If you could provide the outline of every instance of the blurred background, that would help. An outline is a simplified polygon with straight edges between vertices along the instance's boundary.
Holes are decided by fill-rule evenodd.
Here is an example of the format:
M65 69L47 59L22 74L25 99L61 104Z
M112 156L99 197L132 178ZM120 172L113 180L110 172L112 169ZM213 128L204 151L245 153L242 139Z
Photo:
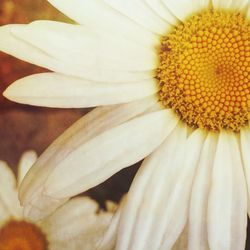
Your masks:
M40 155L50 143L75 121L90 110L76 109L53 109L33 107L26 105L20 105L9 101L2 96L2 93L7 86L14 81L22 77L32 74L46 71L46 70L30 64L21 61L0 52L0 145L0 159L6 161L12 168L15 173L18 161L22 153L26 150L34 149ZM46 0L0 0L0 25L15 23L28 23L34 20L41 19L46 19L67 22L73 22L48 4ZM88 191L88 194L97 200L103 207L106 199L119 201L122 195L127 191L132 180L138 168L139 164L123 170L108 180L104 183L93 189ZM248 241L246 249L250 249L250 245ZM248 231L248 237L250 234Z
M40 155L50 143L75 121L90 110L84 109L54 109L34 107L26 105L17 104L9 101L2 96L2 93L7 86L14 81L22 77L32 74L46 71L46 70L19 60L0 52L0 145L0 159L6 161L12 168L15 173L18 161L22 153L26 150L34 149ZM45 19L69 22L73 22L51 6L46 0L0 0L0 25L15 23L28 23L34 20L41 19ZM118 202L123 193L127 191L131 181L138 167L131 167L122 171L103 184L89 191L89 195L96 199L103 205L106 199L111 199Z

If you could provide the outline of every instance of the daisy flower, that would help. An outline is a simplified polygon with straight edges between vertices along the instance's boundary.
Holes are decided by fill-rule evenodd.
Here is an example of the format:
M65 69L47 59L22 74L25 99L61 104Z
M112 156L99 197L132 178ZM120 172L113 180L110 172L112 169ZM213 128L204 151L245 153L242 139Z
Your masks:
M27 25L14 24L1 27L0 49L16 57L49 69L53 72L28 76L15 82L3 93L6 97L17 102L48 107L77 108L100 106L83 117L54 142L36 162L21 185L20 196L26 216L35 219L43 218L71 197L99 184L120 170L145 158L133 182L126 200L105 238L114 240L117 249L171 249L186 225L189 249L244 249L246 235L248 190L250 186L250 160L249 156L250 140L249 117L249 57L250 15L249 0L70 0L49 0L53 5L79 24L74 25L49 21L37 21Z
M82 249L87 250L94 250L95 246L103 236L104 232L107 228L114 212L101 212L96 202L87 197L82 197L74 198L59 208L49 216L37 222L34 222L23 217L23 209L20 205L18 198L18 188L24 176L37 157L34 151L27 151L22 155L18 168L18 174L17 181L9 166L4 162L0 160L0 250L13 250L15 249L30 250L78 250Z

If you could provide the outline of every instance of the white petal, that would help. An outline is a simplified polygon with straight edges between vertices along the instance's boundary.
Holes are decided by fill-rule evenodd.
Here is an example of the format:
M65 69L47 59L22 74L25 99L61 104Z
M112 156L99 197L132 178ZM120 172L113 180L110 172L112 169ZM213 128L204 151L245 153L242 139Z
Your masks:
M21 40L14 36L13 35L10 30L14 26L12 25L6 25L0 27L0 34L1 38L0 43L0 50L13 56L31 63L37 64L38 66L42 66L53 69L57 67L58 66L55 59L46 54L42 51L35 47Z
M240 138L241 142L241 149L243 164L246 180L247 185L248 189L248 199L250 202L250 129L248 128L244 128L246 129L241 130ZM250 208L248 208L249 209L250 211Z
M37 155L35 151L26 151L22 156L19 162L18 167L18 185L19 187L24 177L34 163L37 159Z
M157 98L153 97L149 97L139 101L121 105L101 107L94 110L83 117L62 134L58 139L54 141L48 149L42 154L24 179L20 188L19 196L22 203L27 207L30 203L34 203L38 202L40 204L37 200L40 196L44 196L42 193L44 183L53 169L56 167L58 162L64 159L67 155L70 152L80 145L88 141L104 131L120 124L144 112L157 102ZM54 203L53 198L52 201Z
M187 250L188 248L188 226L186 225L182 232L180 236L173 247L172 250Z
M212 0L213 7L216 9L228 9L237 10L241 10L248 4L248 0Z
M41 221L39 224L46 233L46 234L50 236L50 240L54 241L55 240L60 241L64 240L68 240L77 236L84 231L86 227L87 227L95 221L96 213L98 209L98 204L92 200L88 198L84 197L85 198L75 198L71 200L58 209L52 214Z
M104 131L120 124L139 115L157 102L157 98L153 97L149 97L142 100L126 104L96 108L80 119L68 129L56 140L50 146L39 158L25 178L20 189L20 198L24 205L29 200L30 200L38 188L42 185L56 165L58 161L62 159L68 154L68 150L72 151L75 148L93 138ZM68 147L67 144L71 144L73 147Z
M40 190L36 190L38 195L33 197L34 198L28 202L30 203L26 203L23 210L23 216L28 220L35 222L44 218L48 216L53 212L59 207L66 203L69 199L70 198L60 199L56 199L46 195L47 194L43 194L41 187Z
M127 204L122 215L118 237L117 249L149 249L171 249L174 243L183 229L186 222L188 203L194 171L203 139L203 135L199 131L190 137L186 143L186 129L177 128L166 140L164 144L160 146L156 152L146 159L136 176L128 195ZM192 152L189 152L190 145L192 145Z
M4 204L3 205L1 199L0 202L0 229L3 225L7 224L6 223L12 216Z
M189 224L189 239L188 243L189 249L195 249L204 250L208 249L207 230L207 215L208 197L210 189L211 181L212 170L213 166L217 143L217 137L214 133L209 133L205 141L201 154L192 190L192 194L190 203Z
M134 21L144 27L148 29L152 32L162 35L166 34L166 30L168 30L171 25L163 20L152 11L147 4L145 4L144 0L125 0L127 1L121 0L104 0L104 2L105 2L113 8L120 12Z
M200 152L206 136L206 133L198 128L195 132L189 136L186 142L184 150L184 158L182 158L182 162L179 163L179 167L176 171L176 175L173 179L172 185L176 189L172 192L168 202L170 203L169 208L170 213L165 213L165 219L167 222L167 226L164 239L161 250L169 249L173 246L174 240L176 240L180 234L183 230L188 218L189 201L190 199L193 180L199 158L200 158ZM172 218L176 218L173 221ZM173 229L173 223L175 226Z
M65 249L75 249L74 246L77 246L78 242L78 238L81 238L81 244L76 249L82 249L84 243L84 249L88 249L93 250L98 242L103 236L104 231L105 231L110 223L112 217L112 213L105 212L101 212L97 213L98 206L96 202L86 197L79 198L75 198L71 200L63 206L56 211L56 212L39 223L39 225L48 236L48 241L49 239L51 249L55 249L51 246L55 245L56 249L63 249L58 247L62 245L69 247Z
M250 18L250 4L247 9L247 11L246 15L249 20Z
M202 9L208 8L210 0L177 0L179 1L173 0L162 0L162 1L173 14L179 19L183 21L188 17L191 15L195 14L199 11L204 10Z
M165 20L170 24L175 24L177 23L177 19L176 18L166 7L162 2L162 0L144 0L159 16Z
M130 40L109 34L106 34L100 31L94 31L90 30L85 27L78 25L67 24L53 21L38 21L25 25L13 25L11 29L13 35L26 42L32 44L52 57L67 64L71 63L76 68L80 70L82 68L89 69L89 68L125 71L144 71L153 69L157 67L158 59L155 51L150 48L140 45Z
M92 29L99 28L97 29L107 31L113 34L120 35L126 37L135 41L141 44L145 44L153 46L158 42L158 37L149 31L145 29L120 13L106 4L103 0L84 0L86 1L78 0L70 0L72 1L64 0L47 0L52 4L67 15L75 20L79 23L83 24L90 27Z
M50 242L51 249L56 250L92 250L97 249L98 244L99 240L103 237L104 232L106 231L108 226L110 222L111 216L110 214L103 214L103 213L99 215L98 216L95 221L94 221L89 225L85 226L86 230L77 237L73 238L74 239L59 241L55 240L52 242ZM106 250L113 250L113 248L110 248Z
M29 76L21 79L10 85L4 93L4 96L11 100L16 102L39 106L69 108L92 107L96 106L116 104L129 102L149 96L157 92L158 90L157 83L155 79L140 81L142 82L122 83L119 84L115 83L100 83L92 82L79 78L67 76L55 73L43 73Z
M52 196L61 198L75 195L88 189L102 182L123 168L131 165L141 160L153 151L165 138L176 125L177 120L170 110L162 110L136 118L112 129L108 130L86 143L77 148L66 157L62 162L58 164L54 171L50 175L45 184L45 193Z
M103 238L100 239L97 245L98 246L98 250L106 250L115 249L115 246L117 234L118 223L120 218L120 211L113 216L113 217L110 223L110 225L108 229L106 231L103 237Z
M238 142L235 134L229 132L223 131L220 132L218 144L216 152L212 176L212 185L209 197L208 210L208 240L210 249L231 250L241 250L245 249L247 218L247 196L245 180L241 160Z
M212 4L215 9L221 9L221 8L229 6L232 0L226 1L225 2L223 6L222 4L223 0L212 0Z
M249 5L249 0L234 0L233 2L232 0L231 7L232 9L237 10L241 10L247 6L248 3Z
M124 196L118 208L118 209L114 215L108 229L105 233L103 238L99 241L98 248L96 249L101 250L106 250L115 249L116 241L118 234L118 225L120 221L121 216L121 212L124 207L126 200L126 196Z
M34 184L31 182L31 188L27 190L30 193L24 193L22 188L21 193L25 200L25 216L33 220L37 220L42 218L53 212L56 208L64 203L69 197L88 189L100 183L121 169L134 163L140 160L150 153L163 141L166 136L174 127L177 122L175 117L171 111L163 110L136 118L114 128L106 131L85 143L75 148L71 145L63 145L63 154L66 153L66 157L58 156L54 156L48 164L44 166L43 170L52 164L55 169L51 169L52 173L47 171L39 173L39 177L33 180ZM45 184L41 183L46 180ZM56 161L53 165L53 160Z
M154 76L154 72L150 71L119 71L110 70L94 68L79 68L75 67L71 60L61 61L63 60L58 60L45 52L41 50L36 46L22 40L13 35L10 31L13 25L8 25L0 27L0 50L4 52L33 64L50 69L50 70L75 76L81 77L95 81L125 82L142 80L151 78Z
M12 171L9 167L5 162L0 161L0 200L1 206L5 208L6 212L10 214L16 218L20 218L22 213L22 210L19 203L17 195L17 184L16 179Z
M168 183L165 179L163 183L162 181L165 177L167 168L165 167L169 161L168 158L171 154L171 158L173 169L176 164L178 157L176 157L177 151L181 156L182 150L181 152L182 147L176 150L177 142L180 147L185 143L186 137L186 131L177 127L174 131L159 148L158 150L145 160L136 175L130 188L125 206L122 212L122 216L118 233L117 249L128 249L132 250L135 246L139 250L138 245L140 243L142 248L144 244L146 250L146 244L145 237L149 231L150 227L149 223L158 222L158 217L162 218L162 212L159 206L159 211L153 217L153 212L147 220L147 227L143 226L141 237L138 231L135 236L134 230L139 226L141 212L145 213L142 208L149 206L147 209L153 211L159 200L161 198L165 200L168 194L162 195L162 191L167 192L164 188L164 184ZM158 249L162 239L164 231L162 233L158 231L156 239L150 235L150 244L147 248ZM150 199L150 202L144 202L145 198ZM163 164L165 168L161 168ZM168 152L168 155L164 152ZM138 242L135 242L137 238Z

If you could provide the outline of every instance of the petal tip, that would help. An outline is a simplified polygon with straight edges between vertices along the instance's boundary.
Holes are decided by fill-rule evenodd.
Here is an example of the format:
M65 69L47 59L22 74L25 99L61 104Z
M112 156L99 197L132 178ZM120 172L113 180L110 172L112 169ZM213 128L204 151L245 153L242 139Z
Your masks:
M9 100L13 100L13 96L15 95L15 90L12 89L15 89L12 84L10 85L6 88L2 94L3 96Z

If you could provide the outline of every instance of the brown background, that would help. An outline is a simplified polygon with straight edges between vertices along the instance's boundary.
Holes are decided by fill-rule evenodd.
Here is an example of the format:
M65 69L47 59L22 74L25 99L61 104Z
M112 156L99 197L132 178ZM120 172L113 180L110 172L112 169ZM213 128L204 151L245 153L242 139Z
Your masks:
M16 104L10 102L0 95L0 159L8 162L16 174L16 167L21 154L26 150L33 149L40 155L49 144L68 127L85 113L88 111L80 109L71 110L39 108ZM0 25L12 23L27 23L33 20L40 19L46 19L73 22L49 5L46 0L0 0ZM119 200L123 193L127 191L133 177L138 167L138 165L126 169L117 174L101 185L89 191L89 195L96 199L103 205L106 199ZM45 71L45 70L21 61L0 52L0 93L11 83L17 79L31 74ZM246 249L250 249L250 245L248 243Z

